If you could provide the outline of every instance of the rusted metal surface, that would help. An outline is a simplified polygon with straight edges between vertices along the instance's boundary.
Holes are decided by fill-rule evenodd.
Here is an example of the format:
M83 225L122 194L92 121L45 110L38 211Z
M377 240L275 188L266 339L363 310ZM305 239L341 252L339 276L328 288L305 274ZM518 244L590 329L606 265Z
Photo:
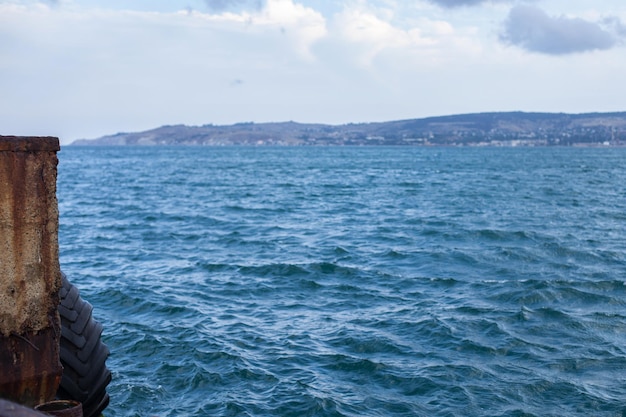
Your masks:
M60 150L60 147L58 138L49 136L39 137L6 136L0 135L0 151L25 152L34 151L32 152L49 151L56 152Z
M28 332L17 336L17 334L2 338L2 348L0 348L0 364L3 374L0 378L0 389L2 396L24 405L33 406L53 399L57 390L61 377L58 353L58 339L55 327L50 327L38 332Z
M50 415L60 417L83 417L83 412L82 405L80 402L72 400L57 400L45 403L34 408L38 411L44 412Z
M30 406L51 400L56 392L62 370L59 357L60 322L57 310L59 301L58 292L61 282L58 255L58 207L56 197L57 152L59 148L58 139L49 137L24 137L0 136L0 396Z

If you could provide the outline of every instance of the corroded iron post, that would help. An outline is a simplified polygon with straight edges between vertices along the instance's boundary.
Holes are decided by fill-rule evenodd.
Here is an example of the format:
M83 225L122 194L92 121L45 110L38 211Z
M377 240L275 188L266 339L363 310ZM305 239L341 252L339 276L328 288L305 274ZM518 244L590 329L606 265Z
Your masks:
M26 137L0 136L0 396L30 407L53 399L59 384L62 372L59 356L60 330L60 320L57 312L61 279L58 252L58 208L56 196L57 159L56 153L60 150L58 138L49 137Z

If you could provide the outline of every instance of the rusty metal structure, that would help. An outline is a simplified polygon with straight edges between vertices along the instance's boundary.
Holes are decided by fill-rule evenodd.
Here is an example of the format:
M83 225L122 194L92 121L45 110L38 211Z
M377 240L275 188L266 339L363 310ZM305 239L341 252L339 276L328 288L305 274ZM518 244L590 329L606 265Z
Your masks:
M57 309L59 302L59 291L61 280L58 252L58 206L56 198L57 153L60 149L58 137L28 137L0 136L0 397L30 407L53 400L63 372L59 357L60 321Z

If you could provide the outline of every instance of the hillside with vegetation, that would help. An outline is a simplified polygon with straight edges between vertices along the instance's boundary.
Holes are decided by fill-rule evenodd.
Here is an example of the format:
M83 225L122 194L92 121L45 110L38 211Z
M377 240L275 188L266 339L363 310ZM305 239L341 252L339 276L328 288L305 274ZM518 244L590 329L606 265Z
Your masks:
M292 122L268 123L240 123L232 125L215 125L209 124L200 126L170 125L142 132L119 133L95 139L83 139L75 141L72 145L126 146L131 145L199 145L214 146L247 145L261 146L266 145L283 146L388 145L437 146L621 146L626 144L626 112L573 114L557 113L496 112L446 116L373 123L353 123L341 125L309 124Z

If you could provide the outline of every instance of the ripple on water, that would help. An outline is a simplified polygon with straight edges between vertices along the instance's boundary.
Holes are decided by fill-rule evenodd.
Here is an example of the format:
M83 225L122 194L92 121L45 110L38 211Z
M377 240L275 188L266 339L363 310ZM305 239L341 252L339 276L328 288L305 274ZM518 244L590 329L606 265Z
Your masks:
M109 414L117 416L476 416L590 416L613 417L625 414L626 324L626 247L622 222L626 211L626 155L622 150L562 149L290 148L68 148L60 153L58 194L61 224L59 238L63 268L104 325L113 376Z

